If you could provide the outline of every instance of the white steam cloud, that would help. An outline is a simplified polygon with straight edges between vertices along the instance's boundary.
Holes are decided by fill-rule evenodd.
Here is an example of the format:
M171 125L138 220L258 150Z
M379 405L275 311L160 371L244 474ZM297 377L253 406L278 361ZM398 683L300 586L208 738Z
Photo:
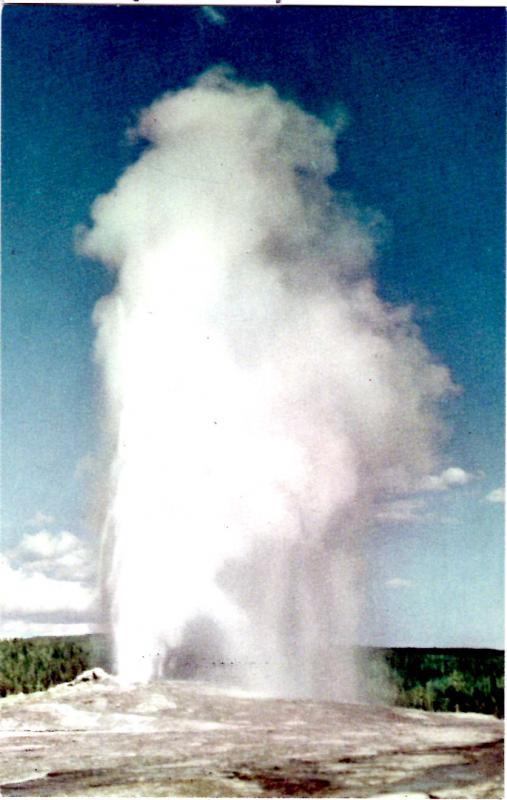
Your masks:
M393 308L380 300L368 270L375 253L373 225L347 199L336 197L326 181L338 168L334 146L336 131L290 102L283 102L270 86L247 87L218 67L204 74L190 88L165 95L142 113L136 134L150 143L136 163L126 169L111 192L95 200L92 210L93 227L81 237L82 252L105 263L117 276L116 289L95 307L96 357L102 369L111 462L105 549L112 553L106 579L115 634L117 669L128 680L148 680L160 671L162 660L185 643L198 646L205 660L220 643L223 660L234 662L238 675L257 688L285 694L354 697L353 666L345 648L354 642L357 616L356 585L360 537L387 499L408 493L437 468L436 449L441 430L436 409L439 400L454 389L447 368L435 362L421 340L407 308Z

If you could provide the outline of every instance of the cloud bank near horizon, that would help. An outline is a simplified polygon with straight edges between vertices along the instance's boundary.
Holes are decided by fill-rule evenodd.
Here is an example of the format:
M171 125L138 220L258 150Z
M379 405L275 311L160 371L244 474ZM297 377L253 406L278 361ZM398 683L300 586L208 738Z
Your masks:
M25 534L17 547L11 549L0 558L0 604L2 611L0 623L0 637L7 638L19 636L58 635L89 632L95 630L99 619L95 583L97 555L76 536L68 531L52 532L45 529L32 534Z

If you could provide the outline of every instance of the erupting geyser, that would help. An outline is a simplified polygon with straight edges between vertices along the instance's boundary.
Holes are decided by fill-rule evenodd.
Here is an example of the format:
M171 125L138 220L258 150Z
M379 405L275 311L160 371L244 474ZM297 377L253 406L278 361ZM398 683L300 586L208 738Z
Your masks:
M354 674L347 647L355 642L358 542L385 498L406 494L433 468L440 427L435 406L453 387L447 368L434 362L421 340L407 308L394 308L380 300L367 270L374 255L374 222L332 191L326 179L337 169L334 143L337 130L278 97L273 88L245 86L218 67L204 74L189 89L167 94L142 113L135 135L149 142L136 163L128 167L110 193L95 200L92 210L93 227L82 235L81 251L106 263L117 275L115 290L95 307L96 354L104 379L110 471L105 547L111 554L106 580L115 639L117 671L125 680L147 680L159 674L177 648L195 648L203 665L217 658L234 663L237 676L249 685L274 693L354 698Z

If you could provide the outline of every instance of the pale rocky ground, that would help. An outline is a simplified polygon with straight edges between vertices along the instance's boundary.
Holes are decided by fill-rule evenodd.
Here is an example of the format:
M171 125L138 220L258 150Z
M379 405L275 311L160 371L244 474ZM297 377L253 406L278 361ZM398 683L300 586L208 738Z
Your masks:
M493 717L476 714L443 714L356 704L261 698L192 681L167 681L144 686L121 687L113 678L104 675L99 679L58 686L45 692L8 697L0 701L1 766L0 785L3 796L148 796L273 797L287 796L427 798L499 798L503 796L503 723Z

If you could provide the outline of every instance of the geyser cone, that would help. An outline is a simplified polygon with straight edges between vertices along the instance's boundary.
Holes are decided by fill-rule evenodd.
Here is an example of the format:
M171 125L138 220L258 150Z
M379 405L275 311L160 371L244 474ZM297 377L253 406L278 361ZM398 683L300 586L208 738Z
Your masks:
M222 660L234 662L240 676L269 691L342 696L353 692L352 663L342 655L353 642L357 614L355 573L361 537L374 517L377 502L388 494L408 492L432 467L440 427L434 406L452 386L447 369L432 361L406 309L394 309L379 300L367 270L374 253L372 221L332 194L326 179L335 171L334 129L277 96L271 87L246 87L216 68L182 91L165 95L142 114L136 133L149 143L135 164L127 168L111 192L96 199L92 209L93 227L82 237L82 250L117 272L116 290L95 307L96 357L103 371L111 452L109 527L114 545L110 576L118 671L127 679L149 679L184 641L194 620L209 620L220 633ZM201 655L202 664L216 659L211 645Z

